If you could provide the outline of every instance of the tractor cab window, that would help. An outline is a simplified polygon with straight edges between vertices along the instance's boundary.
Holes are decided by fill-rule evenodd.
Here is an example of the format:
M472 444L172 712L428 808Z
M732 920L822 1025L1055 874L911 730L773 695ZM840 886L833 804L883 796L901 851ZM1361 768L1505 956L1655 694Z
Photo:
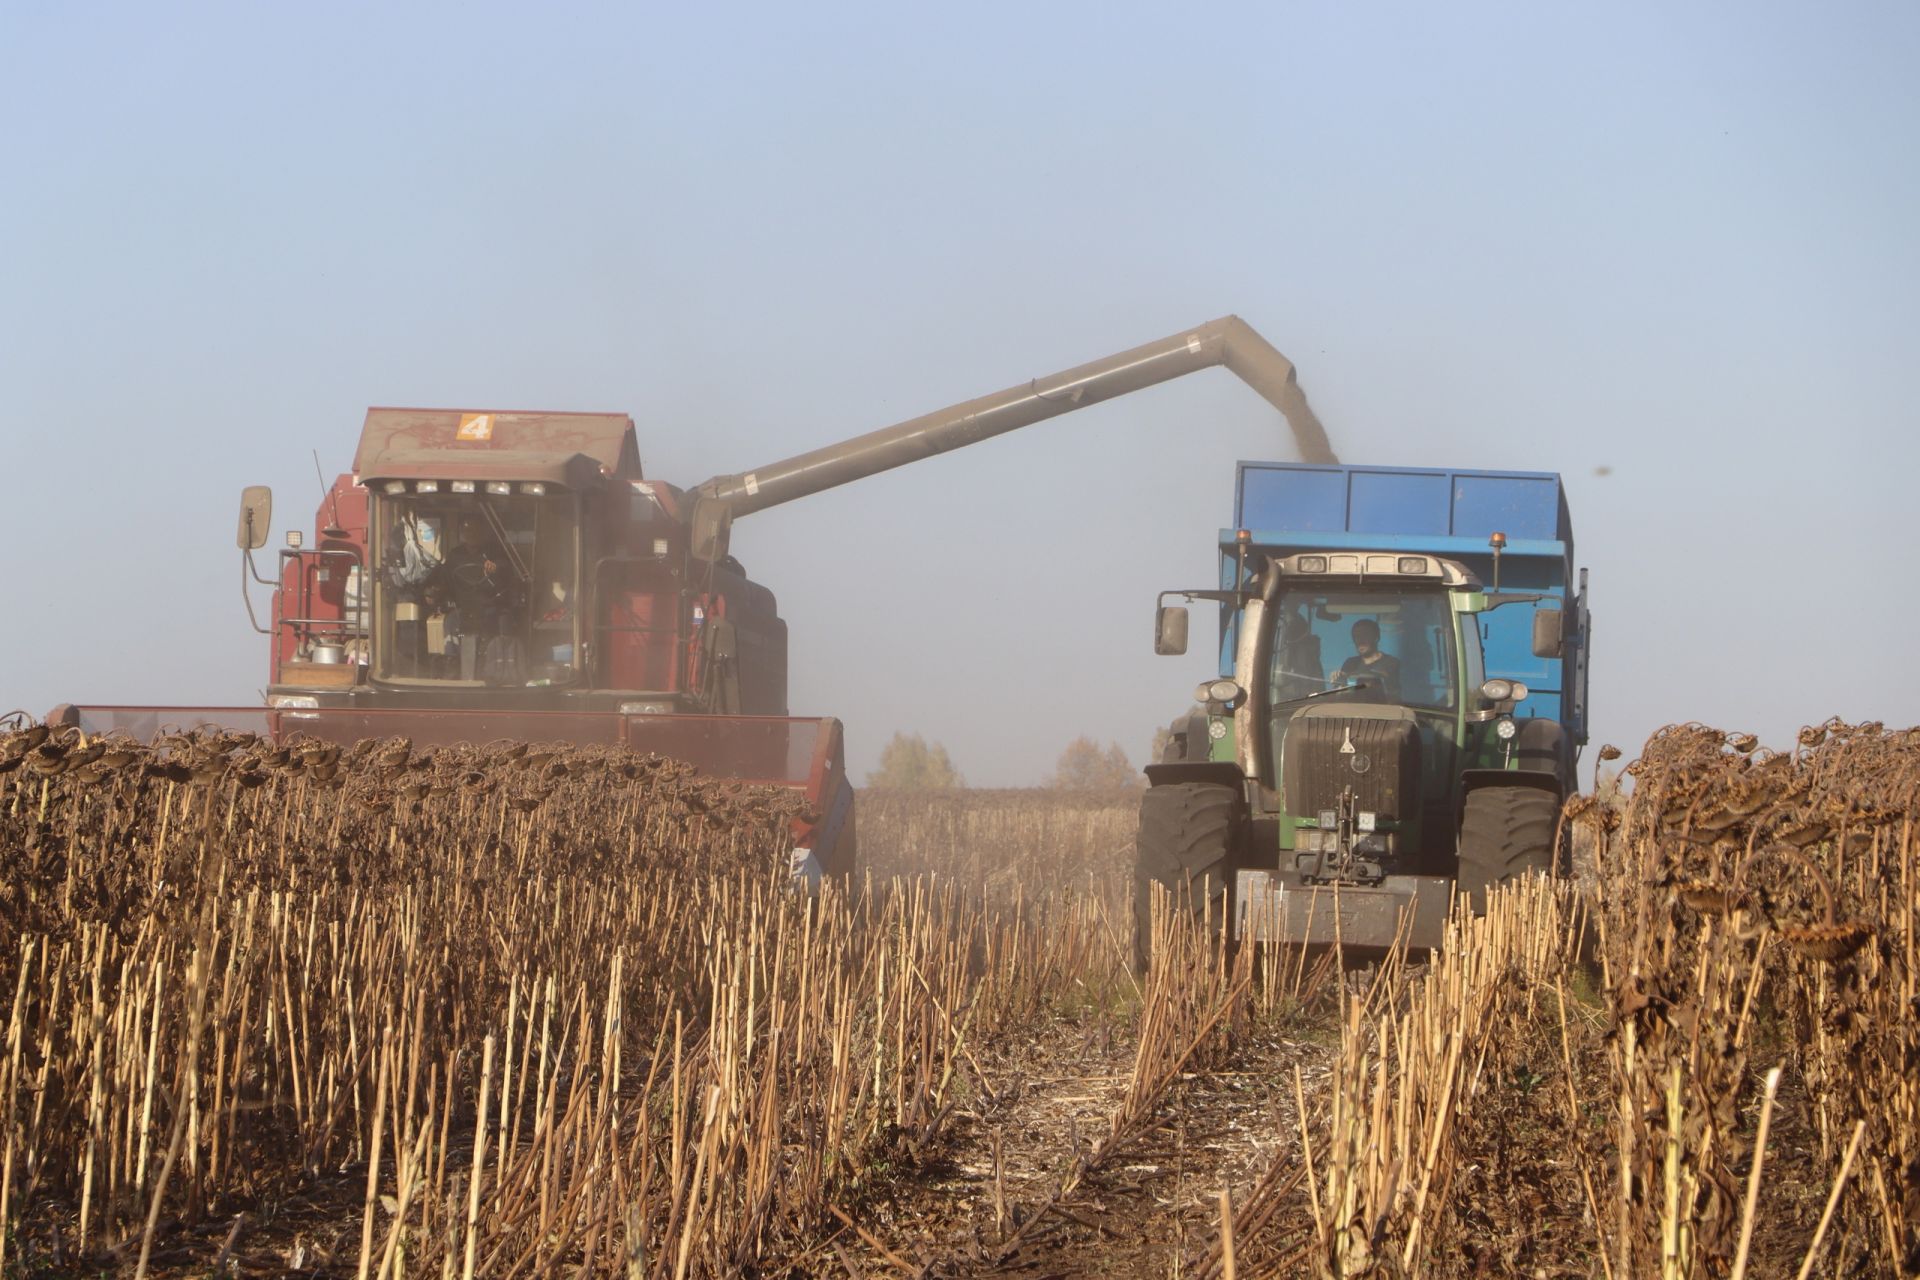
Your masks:
M1269 692L1271 704L1280 714L1291 714L1291 704L1324 693L1347 689L1354 698L1449 710L1457 697L1451 612L1444 591L1375 591L1354 587L1317 588L1292 587L1278 597Z
M490 687L564 685L576 678L580 648L574 606L579 584L577 501L569 494L400 492L374 494L374 678L399 682L431 682Z

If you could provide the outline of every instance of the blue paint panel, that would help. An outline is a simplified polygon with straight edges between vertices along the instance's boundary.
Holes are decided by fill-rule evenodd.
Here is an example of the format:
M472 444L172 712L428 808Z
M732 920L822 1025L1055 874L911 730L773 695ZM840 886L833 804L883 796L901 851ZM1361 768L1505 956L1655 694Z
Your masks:
M1489 581L1491 561L1486 539L1397 534L1306 533L1257 527L1250 530L1253 547L1278 555L1305 550L1394 551L1422 552L1458 559L1477 569ZM1562 542L1510 539L1502 560L1509 568L1523 561L1536 560L1564 563L1569 557L1568 545ZM1221 529L1220 544L1223 555L1235 551L1235 529Z
M1449 478L1445 473L1393 471L1355 471L1351 473L1348 531L1359 533L1443 535L1449 533L1451 497Z
M1337 468L1265 466L1241 464L1238 514L1241 527L1273 526L1306 531L1339 532L1347 528L1347 472Z
M1557 478L1456 473L1453 478L1453 534L1484 539L1495 531L1504 532L1511 539L1554 539L1560 537L1560 486Z
M1417 468L1395 468L1243 461L1238 467L1235 515L1237 526L1303 532L1352 532L1485 538L1494 531L1506 532L1510 539L1572 541L1564 512L1559 477L1551 473L1469 471Z

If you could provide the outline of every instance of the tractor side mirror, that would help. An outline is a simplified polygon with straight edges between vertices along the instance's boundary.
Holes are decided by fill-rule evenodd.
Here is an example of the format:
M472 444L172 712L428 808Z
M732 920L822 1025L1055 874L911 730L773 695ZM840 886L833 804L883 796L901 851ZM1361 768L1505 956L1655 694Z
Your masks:
M256 550L265 545L270 532L272 505L272 496L270 487L257 485L243 489L237 536L237 547L244 551Z
M1564 626L1562 609L1542 609L1534 611L1532 631L1532 651L1534 656L1544 658L1558 658L1562 656L1564 645Z
M1160 606L1157 612L1154 652L1159 655L1181 655L1187 651L1189 631L1189 610L1184 606Z

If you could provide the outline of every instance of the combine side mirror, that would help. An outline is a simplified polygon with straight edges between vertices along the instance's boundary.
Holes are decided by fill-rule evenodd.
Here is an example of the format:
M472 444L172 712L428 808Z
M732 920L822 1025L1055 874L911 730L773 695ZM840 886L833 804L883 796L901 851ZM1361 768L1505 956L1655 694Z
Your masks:
M1534 656L1544 658L1558 658L1562 656L1564 644L1563 611L1559 609L1537 609L1533 616L1532 639L1532 651Z
M1156 624L1155 653L1159 655L1182 655L1188 650L1189 612L1185 606L1163 606L1157 610Z
M265 545L270 531L272 506L272 496L270 487L257 485L243 489L237 536L237 546L244 551L256 550Z

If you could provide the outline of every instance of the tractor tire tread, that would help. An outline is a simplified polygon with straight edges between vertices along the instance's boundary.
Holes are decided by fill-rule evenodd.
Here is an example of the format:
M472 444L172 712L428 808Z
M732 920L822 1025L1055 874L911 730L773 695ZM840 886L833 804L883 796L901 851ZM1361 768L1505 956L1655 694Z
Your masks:
M1211 904L1216 921L1229 904L1241 799L1235 788L1217 783L1183 783L1152 787L1142 796L1136 848L1135 903L1136 960L1144 968L1146 941L1150 937L1152 885L1159 884L1178 894L1186 890L1195 909Z
M1556 845L1560 797L1545 789L1517 786L1486 786L1467 794L1459 837L1457 881L1460 891L1473 897L1476 907L1483 906L1486 889L1536 870L1554 876L1562 871Z

